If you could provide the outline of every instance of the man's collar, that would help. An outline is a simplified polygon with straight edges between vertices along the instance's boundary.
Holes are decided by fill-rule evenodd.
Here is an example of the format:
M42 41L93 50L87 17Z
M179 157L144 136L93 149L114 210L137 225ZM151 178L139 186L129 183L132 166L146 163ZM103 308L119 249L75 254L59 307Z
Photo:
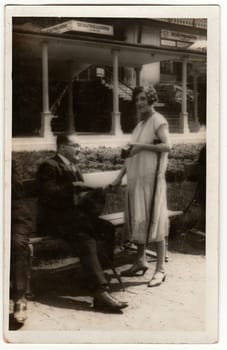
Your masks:
M71 163L66 157L59 153L57 153L57 156L63 161L65 165L70 166Z

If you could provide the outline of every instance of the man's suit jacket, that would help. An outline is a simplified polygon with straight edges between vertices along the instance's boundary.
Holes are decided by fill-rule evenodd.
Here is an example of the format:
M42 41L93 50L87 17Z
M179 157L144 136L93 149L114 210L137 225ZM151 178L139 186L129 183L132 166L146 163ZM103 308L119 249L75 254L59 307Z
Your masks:
M29 235L32 230L32 214L29 206L26 204L24 190L22 181L18 173L16 161L12 161L12 175L11 190L12 188L11 197L11 239L14 240L17 235L23 236L28 242Z
M74 188L72 182L75 181L83 181L82 176L78 169L77 173L69 168L57 154L55 156L43 162L40 166L37 173L38 203L38 218L37 222L38 230L46 230L49 234L63 229L62 228L69 224L75 210L74 203Z

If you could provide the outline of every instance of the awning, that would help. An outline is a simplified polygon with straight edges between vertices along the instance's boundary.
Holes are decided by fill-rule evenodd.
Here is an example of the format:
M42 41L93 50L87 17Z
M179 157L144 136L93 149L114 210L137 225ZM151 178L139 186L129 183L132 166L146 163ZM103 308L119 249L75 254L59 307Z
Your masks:
M170 60L179 61L186 57L191 62L206 62L206 54L203 52L195 52L194 50L182 49L165 48L147 45L126 43L121 41L93 38L66 35L39 33L23 31L17 31L14 32L14 50L16 51L16 55L29 58L41 58L41 45L43 41L48 42L49 49L48 52L49 59L53 62L72 61L79 64L112 65L112 50L116 49L119 50L119 66L130 67L137 67L142 65L165 60Z
M190 50L199 50L197 49L205 50L206 52L207 46L207 41L205 40L199 40L197 41L190 46L189 47Z

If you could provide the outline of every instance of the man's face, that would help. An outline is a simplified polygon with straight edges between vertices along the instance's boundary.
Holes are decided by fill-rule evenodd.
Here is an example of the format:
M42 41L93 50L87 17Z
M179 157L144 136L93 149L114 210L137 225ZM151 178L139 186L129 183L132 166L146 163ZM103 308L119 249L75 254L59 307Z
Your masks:
M60 149L60 153L68 159L73 162L78 162L79 160L80 145L79 145L73 137L69 137L68 140L70 141L66 144L61 145Z

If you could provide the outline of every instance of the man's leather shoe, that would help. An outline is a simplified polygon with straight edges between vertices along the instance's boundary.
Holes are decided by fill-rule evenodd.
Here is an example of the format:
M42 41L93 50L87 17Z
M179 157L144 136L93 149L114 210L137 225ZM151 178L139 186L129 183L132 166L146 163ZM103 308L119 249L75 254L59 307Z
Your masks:
M14 319L19 323L23 324L27 318L27 302L25 298L22 298L17 300L14 306Z
M122 308L124 308L128 306L128 302L122 301L117 300L113 295L110 296L116 301L122 305Z
M129 305L125 302L121 302L116 299L110 295L107 291L104 290L96 294L94 300L94 308L98 310L109 311L116 312L120 312L121 310L122 309L128 306Z

